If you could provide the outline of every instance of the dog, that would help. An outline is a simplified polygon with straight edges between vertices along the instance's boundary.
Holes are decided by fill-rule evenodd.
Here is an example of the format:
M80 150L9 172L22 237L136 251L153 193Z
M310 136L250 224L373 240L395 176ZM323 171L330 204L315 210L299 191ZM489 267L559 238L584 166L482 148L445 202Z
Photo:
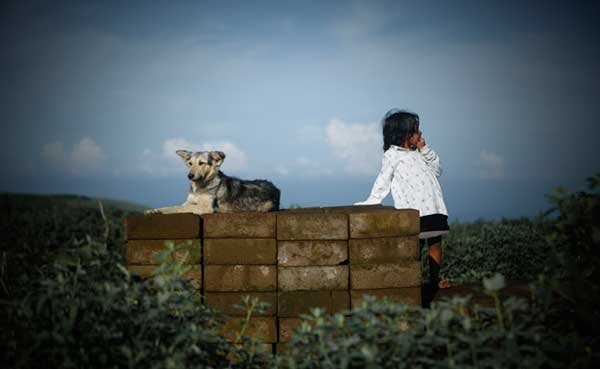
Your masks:
M187 177L190 181L190 187L187 199L183 205L155 209L145 212L152 214L188 213L205 214L218 212L225 213L247 211L256 211L263 212L279 210L280 190L270 182L266 180L243 180L225 175L220 168L226 156L222 151L210 151L192 152L185 150L177 150L176 154L184 160L189 170Z

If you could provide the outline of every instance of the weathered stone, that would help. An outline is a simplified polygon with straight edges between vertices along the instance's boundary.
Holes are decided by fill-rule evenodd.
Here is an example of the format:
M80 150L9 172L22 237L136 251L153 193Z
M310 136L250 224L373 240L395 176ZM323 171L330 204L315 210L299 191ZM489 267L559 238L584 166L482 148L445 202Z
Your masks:
M348 261L348 246L347 241L331 241L318 240L314 241L278 241L277 246L277 261L279 266L298 266L321 265L339 265Z
M267 343L273 343L277 342L276 317L256 317L254 318L250 318L248 326L246 329L245 334L256 339L260 342ZM231 342L236 342L237 335L241 330L242 325L244 321L244 318L238 317L229 317L219 329L225 338Z
M348 265L340 265L338 266L310 266L288 267L278 267L278 288L282 291L309 290L325 290L348 289Z
M276 215L272 212L240 212L238 213L216 213L203 215L204 229L204 238L275 238L276 234Z
M357 212L376 211L382 211L395 210L394 206L383 206L378 204L376 205L346 206L322 207L311 207L299 208L283 209L278 213L345 213Z
M205 264L276 264L277 258L277 244L274 238L267 239L257 238L243 239L231 238L219 239L208 238L204 240L204 256Z
M351 301L353 309L359 306L362 302L365 295L370 295L379 298L386 297L397 303L414 306L421 306L421 286L416 287L399 288L389 289L382 289L360 290L351 290Z
M350 238L396 237L401 236L415 235L420 233L419 211L412 209L401 209L403 210L380 211L369 211L357 213L349 213Z
M190 267L190 270L185 273L184 275L189 278L194 289L200 290L202 287L202 265L188 265L185 267ZM153 265L128 265L128 269L130 273L138 274L141 278L149 278L153 276L153 271L159 266Z
M202 233L201 220L200 216L190 213L181 213L179 214L158 214L144 215L138 214L128 216L125 220L125 236L126 240L143 239L188 239L200 238Z
M287 342L291 340L293 336L296 329L299 328L304 320L300 318L278 318L279 326L279 331L278 342Z
M318 307L324 309L331 314L350 309L350 296L349 291L299 291L279 292L277 297L278 307L278 317L296 317L302 314L308 314L311 308Z
M342 213L333 213L329 214L319 213L282 213L277 215L277 240L346 240L348 237L348 224L347 215Z
M378 238L356 239L349 240L350 260L350 264L371 263L380 263L391 262L401 260L420 260L420 248L418 235L412 236Z
M254 316L275 316L277 308L277 296L276 292L205 292L205 301L206 305L219 310L230 316L243 316L247 313L243 310L235 308L234 305L242 305L242 298L245 296L250 296L250 298L258 298L260 302L268 303L269 305L266 310L262 313L255 311L251 314Z
M277 267L273 265L205 265L205 290L218 292L235 291L275 291L277 287Z
M421 285L421 261L403 261L402 262L375 264L366 264L350 265L350 281L352 289L372 289L412 287Z
M191 239L185 240L173 239L171 240L132 240L128 241L126 246L127 254L127 264L152 265L160 264L160 261L156 259L159 253L167 250L165 242L173 242L176 246L185 243L187 248L188 244L190 249L176 251L173 256L166 261L171 262L175 261L190 264L197 264L201 263L201 248L199 239Z

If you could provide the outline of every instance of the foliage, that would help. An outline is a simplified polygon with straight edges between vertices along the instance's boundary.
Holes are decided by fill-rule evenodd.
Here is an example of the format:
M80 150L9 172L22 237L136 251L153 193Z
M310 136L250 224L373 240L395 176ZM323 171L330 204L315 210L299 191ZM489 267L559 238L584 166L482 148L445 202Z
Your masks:
M20 272L19 278L7 278L15 274L3 273L8 298L1 300L0 361L12 368L60 367L69 368L131 368L135 367L154 368L263 367L268 355L252 351L256 343L244 337L237 347L226 341L217 328L223 321L222 314L205 306L183 275L185 268L179 263L161 265L155 278L144 281L129 273L123 266L122 217L114 217L114 211L109 208L107 218L112 227L108 241L84 237L82 241L74 238L64 241L69 231L76 235L93 228L96 234L103 234L102 217L98 209L56 208L55 228L46 221L47 211L33 207L21 214L6 212L2 216L18 222L21 226L29 220L31 226L27 229L20 229L7 237L14 239L43 241L42 229L56 236L62 243L52 240L42 244L45 252L14 247L4 253L22 269L11 269L12 273ZM171 245L163 256L170 260L169 254L180 249L179 245ZM29 260L37 267L33 270L25 268ZM63 216L73 222L60 220Z
M600 183L600 173L588 178L588 191L571 192L561 187L548 196L550 201L555 206L547 213L552 214L558 212L557 222L554 230L548 237L556 247L554 265L563 266L564 272L565 288L560 290L565 298L576 308L572 309L579 330L589 335L597 337L600 333L600 259L600 195L598 191Z
M508 280L533 280L547 268L547 258L554 250L555 245L547 241L546 236L551 230L553 226L553 220L541 218L532 219L522 218L522 219L490 221L479 220L471 223L454 223L450 225L450 234L442 240L443 255L441 269L441 274L455 283L473 283L497 273L502 273ZM423 247L423 263L424 279L428 279L427 251L427 247Z
M503 286L503 278L498 275L485 281L486 291L498 302L495 309L483 308L472 304L468 297L434 303L430 310L410 307L372 298L365 299L362 305L349 315L339 313L333 316L325 316L321 309L313 309L289 344L288 352L276 358L274 366L281 368L519 368L535 368L558 367L584 368L588 365L589 355L583 348L577 335L572 334L562 335L552 334L538 318L540 314L535 310L535 305L529 305L523 300L514 299L502 300L498 295Z

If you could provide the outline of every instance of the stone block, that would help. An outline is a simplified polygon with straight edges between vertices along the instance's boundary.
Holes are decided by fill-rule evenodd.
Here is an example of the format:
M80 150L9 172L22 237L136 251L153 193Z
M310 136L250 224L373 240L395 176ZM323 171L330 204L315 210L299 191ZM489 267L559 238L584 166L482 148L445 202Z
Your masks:
M253 312L251 316L275 316L277 309L277 292L206 292L204 296L206 305L219 310L230 316L243 316L247 313L243 310L235 308L234 305L242 305L242 298L245 296L249 296L252 298L257 298L262 302L268 303L269 306L264 313Z
M421 286L416 287L399 288L389 289L382 289L360 290L351 290L351 305L353 309L359 306L363 300L365 295L370 295L379 298L386 297L397 303L414 306L421 306Z
M125 236L126 240L143 239L189 239L200 238L202 233L202 224L200 216L190 213L181 213L179 214L158 214L144 215L140 214L130 215L125 219Z
M245 334L256 339L260 342L265 343L273 343L277 342L277 338L276 317L254 317L249 320L248 326L246 329ZM226 319L224 324L220 326L219 330L224 337L231 342L236 342L237 335L241 331L244 318L236 317L230 317Z
M346 240L348 237L348 222L347 215L342 213L333 213L329 214L321 213L305 213L300 212L296 213L281 213L277 215L277 240Z
M273 265L205 265L205 291L223 292L232 291L230 292L241 291L275 291L277 287L277 267Z
M169 258L168 262L178 261L187 264L201 264L201 247L199 239L191 239L185 240L174 239L170 240L131 240L127 242L126 248L127 264L150 265L161 264L155 259L159 253L167 250L165 242L173 242L176 246L183 243L190 244L190 249L176 251L172 258Z
M421 261L403 261L402 262L375 264L366 264L350 265L350 283L352 289L367 289L398 288L421 286Z
M415 235L419 234L420 230L419 211L412 209L400 209L402 210L379 211L370 211L351 213L349 215L350 238L394 237Z
M202 288L202 265L187 265L191 269L183 275L189 278L194 289L199 290ZM130 273L134 273L145 279L152 277L154 270L159 266L153 265L128 265L127 269L128 269Z
M204 260L205 264L276 264L277 258L277 245L275 238L253 238L247 239L227 238L223 239L215 238L204 239Z
M350 239L349 244L350 264L373 263L380 263L391 262L401 260L420 260L420 248L418 235L412 235L414 236L377 238L355 239Z
M316 240L314 241L278 241L277 246L277 263L281 266L299 266L338 265L348 262L348 246L347 241L336 241Z
M204 233L204 238L276 238L276 216L274 212L240 212L238 213L216 213L203 215Z
M278 304L278 317L297 317L303 314L308 314L311 308L319 307L325 309L328 313L333 314L341 311L350 309L350 295L349 291L300 291L278 292L277 302Z
M278 267L278 289L282 291L309 290L331 290L348 289L348 265L340 265L338 266L316 266Z

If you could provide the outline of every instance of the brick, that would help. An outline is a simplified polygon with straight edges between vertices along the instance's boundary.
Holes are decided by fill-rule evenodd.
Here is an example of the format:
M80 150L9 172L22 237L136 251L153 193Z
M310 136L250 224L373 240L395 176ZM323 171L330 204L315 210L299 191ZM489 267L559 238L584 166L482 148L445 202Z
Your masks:
M276 264L277 256L277 246L275 238L265 239L246 239L227 238L223 239L204 239L204 258L205 264Z
M205 290L218 292L237 291L272 291L276 290L277 284L277 267L273 265L205 265Z
M242 305L242 298L245 296L256 297L262 302L268 303L269 305L265 312L261 313L254 311L251 316L275 316L277 308L277 296L276 292L206 292L204 297L206 305L219 310L230 316L243 316L247 313L245 311L234 307L235 304Z
M346 214L338 213L332 213L328 214L322 213L282 213L277 215L277 240L346 240L348 237L348 223Z
M276 234L276 215L272 212L240 212L238 213L216 213L203 215L204 231L204 238L275 238Z
M336 265L348 262L348 246L347 241L329 241L317 240L315 241L279 241L277 244L277 261L278 265L285 266Z
M189 278L194 289L200 290L202 287L202 265L188 265L190 268L190 270L184 274ZM134 273L145 279L152 277L152 272L159 266L153 265L128 265L128 269L130 273Z
M421 273L421 261L403 261L402 262L375 264L368 264L350 265L350 283L352 289L369 289L392 288L398 288L420 286L422 278Z
M287 267L278 267L278 289L284 291L307 290L325 290L348 289L348 265L340 265L338 266L309 266Z
M179 214L161 214L141 215L143 214L129 215L125 220L125 236L126 240L143 239L188 239L200 238L202 233L201 220L200 216L190 213L181 213Z
M278 309L278 317L297 317L303 314L308 314L311 308L318 307L325 309L330 315L341 311L350 309L350 296L349 291L291 291L287 292L279 292L277 297Z
M421 286L416 287L399 288L389 289L382 289L360 290L350 290L351 298L351 305L353 309L359 306L363 300L365 295L370 295L379 298L387 297L392 301L403 304L414 306L421 306Z
M254 317L249 320L248 326L246 329L245 334L256 339L260 342L267 343L273 343L277 342L276 317ZM219 330L224 337L231 342L235 342L238 333L241 331L244 320L244 318L235 317L231 317L226 319L224 324L220 326Z
M174 258L171 258L167 261L171 262L173 261L182 262L188 264L201 264L201 248L199 239L191 239L185 240L174 239L170 240L131 240L127 242L126 251L127 249L127 260L128 264L148 265L156 265L161 263L155 259L159 252L167 250L165 242L173 242L176 246L185 243L187 248L187 243L191 244L190 249L177 251L174 255Z
M353 239L349 240L350 264L372 263L380 263L391 262L401 260L420 260L420 248L418 235L412 236L378 238L358 239Z
M278 321L279 330L278 341L281 342L287 342L291 340L294 334L294 331L299 328L304 320L300 318L279 318Z
M412 209L404 209L400 210L380 211L369 211L357 213L349 213L350 238L395 237L413 235L419 234L420 230L419 211Z
M310 207L302 208L282 209L279 213L333 213L346 213L357 212L389 210L395 210L394 206L384 206L378 204L378 205L347 206L323 207Z

